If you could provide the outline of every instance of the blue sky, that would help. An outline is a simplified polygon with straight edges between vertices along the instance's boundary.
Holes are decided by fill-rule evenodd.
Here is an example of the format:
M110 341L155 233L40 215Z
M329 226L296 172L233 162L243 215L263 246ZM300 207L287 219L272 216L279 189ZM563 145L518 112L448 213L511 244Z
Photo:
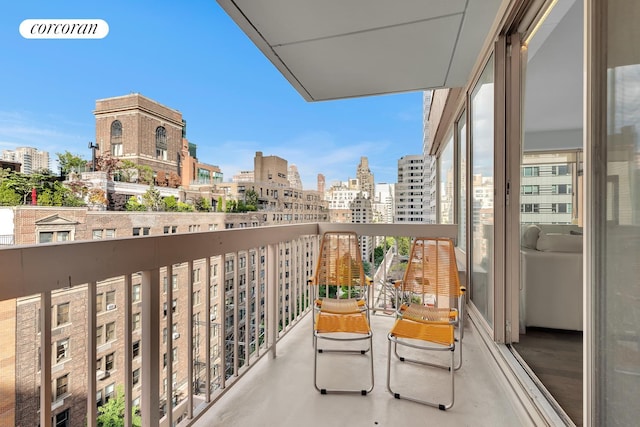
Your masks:
M213 0L180 2L162 0L150 1L47 1L24 0L4 4L0 20L0 150L29 145L51 152L52 169L56 170L55 153L66 151L89 158L88 141L95 141L95 121L92 113L97 99L137 92L181 112L187 123L187 138L198 146L199 161L220 166L226 181L241 170L252 170L255 151L281 157L298 166L306 189L315 189L317 173L324 173L328 183L353 177L361 156L367 156L376 182L396 182L397 160L403 155L420 153L422 148L422 92L315 103L306 102ZM23 20L37 18L104 19L109 25L108 37L98 40L44 40L24 39L17 30Z

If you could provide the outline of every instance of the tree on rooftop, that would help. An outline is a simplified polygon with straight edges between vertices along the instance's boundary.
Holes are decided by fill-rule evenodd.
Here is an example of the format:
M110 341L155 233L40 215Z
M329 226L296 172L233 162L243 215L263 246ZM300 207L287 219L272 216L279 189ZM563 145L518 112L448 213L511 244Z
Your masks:
M62 176L66 176L73 171L77 172L81 171L85 168L88 161L84 159L79 156L73 154L68 151L63 152L65 153L56 153L57 159L60 169Z
M153 211L160 211L162 206L162 198L159 192L152 184L149 189L143 194L142 199L143 204L147 207L148 210Z

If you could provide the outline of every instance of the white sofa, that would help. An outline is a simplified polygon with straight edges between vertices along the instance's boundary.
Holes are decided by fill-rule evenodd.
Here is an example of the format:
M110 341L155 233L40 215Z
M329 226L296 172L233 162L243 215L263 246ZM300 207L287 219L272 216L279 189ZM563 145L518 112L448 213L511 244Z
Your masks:
M582 305L583 261L581 228L573 225L532 225L534 226L523 226L521 253L520 331L524 332L528 326L570 330L582 330L583 320Z

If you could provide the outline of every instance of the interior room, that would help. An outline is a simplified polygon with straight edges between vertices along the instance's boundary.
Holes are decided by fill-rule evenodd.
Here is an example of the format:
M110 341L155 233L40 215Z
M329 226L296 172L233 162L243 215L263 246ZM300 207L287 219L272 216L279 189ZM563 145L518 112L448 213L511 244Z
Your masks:
M526 55L523 122L524 132L521 162L520 202L521 220L519 340L512 348L532 377L554 404L560 406L575 425L582 425L582 359L583 213L580 208L583 198L582 165L583 157L583 2L572 0L559 0L522 52Z

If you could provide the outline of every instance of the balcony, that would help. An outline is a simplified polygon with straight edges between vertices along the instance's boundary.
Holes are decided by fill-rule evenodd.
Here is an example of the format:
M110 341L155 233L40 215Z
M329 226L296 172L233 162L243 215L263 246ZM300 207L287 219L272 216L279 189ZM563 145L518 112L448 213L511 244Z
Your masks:
M491 349L495 345L474 322L473 312L467 324L464 341L464 365L456 374L456 405L446 412L394 398L386 391L386 335L394 320L384 311L390 300L387 285L392 252L375 275L376 289L372 324L374 332L375 389L368 396L320 395L313 387L313 357L307 277L313 272L319 235L325 231L351 229L364 236L455 236L456 226L336 224L306 224L234 230L10 247L0 251L0 309L4 336L12 329L11 343L0 350L0 361L15 374L3 377L3 400L8 396L7 412L0 414L10 424L54 426L62 416L70 425L97 426L96 404L116 397L116 389L121 386L127 406L126 425L130 425L132 408L139 410L144 426L194 425L198 426L227 425L399 425L427 419L447 425L533 425L528 411L500 372ZM336 360L320 367L324 381L341 381L353 373L358 362ZM422 369L415 375L402 379L411 387L438 386L440 372ZM162 311L162 305L171 300L173 309ZM162 278L177 275L176 283ZM117 308L107 310L107 302Z

